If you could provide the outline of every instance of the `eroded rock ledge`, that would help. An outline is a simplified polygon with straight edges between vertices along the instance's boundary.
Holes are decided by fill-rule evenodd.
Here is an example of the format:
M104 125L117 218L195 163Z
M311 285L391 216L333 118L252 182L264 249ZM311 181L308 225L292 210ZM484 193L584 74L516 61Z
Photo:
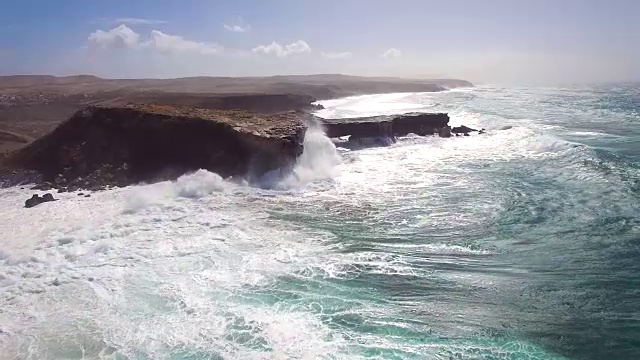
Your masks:
M142 105L127 105L114 107L89 107L79 111L53 131L12 155L6 162L15 169L35 171L41 176L38 186L42 189L57 188L61 191L81 189L99 190L109 186L124 186L134 183L173 179L185 173L199 169L207 169L224 177L235 176L257 176L271 170L290 166L302 152L305 129L300 114L293 112L270 115L261 115L240 111L211 110L180 106Z
M449 117L447 113L409 113L400 115L379 116L339 119L322 119L327 135L332 138L340 137L349 135L353 138L363 138L384 137L393 138L399 136L403 136L412 133L423 136L428 135L437 134L440 129L448 127Z

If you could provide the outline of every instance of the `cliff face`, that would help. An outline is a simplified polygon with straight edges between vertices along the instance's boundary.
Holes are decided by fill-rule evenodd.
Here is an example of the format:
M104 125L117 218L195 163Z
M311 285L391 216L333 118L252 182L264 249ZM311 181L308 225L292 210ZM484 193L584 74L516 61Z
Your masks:
M410 133L412 133L423 136L427 135L431 135L435 133L434 129L440 129L448 126L449 118L448 114L444 113L411 113L397 116L392 120L393 124L393 136L404 136Z
M423 136L435 134L440 129L448 126L449 118L447 113L409 113L407 114L399 115L341 119L324 119L323 121L327 136L334 138L349 135L354 138L390 137L402 136L412 133Z
M96 188L107 186L123 186L133 183L171 179L190 171L206 169L224 176L256 176L273 169L290 166L301 153L305 129L298 113L287 113L270 116L253 114L240 111L220 111L183 107L152 105L128 105L121 107L90 107L79 111L53 131L22 149L9 158L8 162L14 167L38 171L53 187Z

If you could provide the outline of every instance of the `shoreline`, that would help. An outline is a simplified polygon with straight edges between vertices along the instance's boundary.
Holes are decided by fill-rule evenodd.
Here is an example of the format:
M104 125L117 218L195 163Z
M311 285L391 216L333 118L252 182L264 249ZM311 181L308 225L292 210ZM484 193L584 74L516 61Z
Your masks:
M291 83L258 84L242 93L201 93L186 91L181 93L153 91L153 86L164 86L168 91L185 82L204 90L219 78L207 78L159 80L107 80L90 77L70 78L16 76L0 78L0 115L5 115L0 126L0 131L13 135L0 138L0 174L3 178L3 187L36 182L35 190L102 189L111 186L125 186L133 183L158 181L173 178L200 168L207 169L225 176L258 176L262 173L293 164L302 151L303 138L296 129L304 127L306 115L322 108L318 101L338 99L353 96L446 91L445 87L431 82L421 82L402 79L372 79L339 76L342 88L334 84L340 81L333 79L324 85L319 82L322 76L283 77ZM146 103L168 110L167 119L173 119L175 109L184 109L196 121L205 111L216 115L206 123L213 124L229 116L232 129L241 129L248 125L255 129L248 133L230 131L229 136L241 138L238 143L256 144L235 146L233 151L222 147L216 151L219 155L210 154L210 158L227 157L237 152L250 154L234 166L243 171L230 170L229 166L213 165L204 157L196 164L191 160L195 155L168 160L181 151L156 156L165 151L161 145L147 149L138 145L148 143L144 136L158 128L154 123L158 117ZM182 139L171 133L172 121L160 121L165 129L158 132L158 142L176 148L198 148L188 138L198 138L201 131L187 130ZM291 130L275 131L281 136L292 139L299 150L286 156L268 144L274 140L273 135L263 131L275 120ZM108 130L113 126L104 121L94 121L78 127L67 125L75 118L82 118L83 110L100 108L111 109L109 115L99 115L96 119L113 116L121 125L119 130ZM139 137L129 139L127 115L118 110L134 107L142 110L137 116L149 119L139 123ZM85 93L77 92L100 89L97 84L114 84L142 85L139 89L125 88L116 91ZM438 126L413 131L408 128L402 131L424 134L438 133L443 124L438 120ZM129 169L132 163L143 164L150 161L155 165L151 170ZM361 126L352 127L354 138L366 137L369 132ZM284 93L255 93L266 86ZM109 134L109 140L101 140L90 134L95 133ZM131 154L126 156L118 153L117 148L130 150ZM28 80L28 85L18 86L19 80ZM248 79L224 79L227 83L233 80L242 82ZM270 154L269 159L257 160L265 157L261 153ZM210 147L201 141L201 149ZM258 125L250 126L251 121L256 121ZM297 115L284 115L287 111ZM103 143L114 143L110 147ZM288 160L277 160L282 156ZM185 167L182 163L192 164Z

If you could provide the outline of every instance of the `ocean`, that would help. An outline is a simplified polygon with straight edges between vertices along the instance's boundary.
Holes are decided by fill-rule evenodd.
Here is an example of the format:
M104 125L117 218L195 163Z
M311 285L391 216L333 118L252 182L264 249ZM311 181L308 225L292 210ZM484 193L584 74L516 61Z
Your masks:
M640 359L640 86L630 84L590 87L546 88L516 88L481 86L440 92L370 95L323 101L320 117L339 118L420 111L449 112L452 124L486 129L486 134L449 138L406 136L387 147L356 147L330 140L315 128L307 132L304 152L292 174L269 186L226 181L204 169L173 181L93 193L89 199L71 193L55 194L61 200L28 209L21 207L32 191L17 187L0 190L0 359L603 359Z

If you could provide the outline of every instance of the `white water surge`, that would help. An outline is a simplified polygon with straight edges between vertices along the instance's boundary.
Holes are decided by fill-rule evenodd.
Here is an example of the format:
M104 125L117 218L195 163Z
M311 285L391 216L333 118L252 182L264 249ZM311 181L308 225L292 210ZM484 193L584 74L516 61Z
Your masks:
M307 314L264 306L244 298L243 287L266 286L277 277L317 264L323 252L322 234L307 234L302 230L270 222L265 214L252 205L246 190L224 182L216 174L201 171L183 177L176 182L133 187L95 194L87 199L68 194L52 206L42 206L32 209L15 209L29 192L15 189L4 190L2 209L10 209L16 216L3 223L2 234L16 234L4 240L2 266L0 270L3 309L1 313L3 354L21 354L25 358L79 358L83 352L91 357L116 353L129 357L146 356L164 359L170 352L184 347L185 352L195 350L217 353L223 356L253 358L259 355L261 345L277 354L288 355L322 352L324 327ZM17 235L7 224L33 224L28 231L19 225ZM306 346L295 340L304 336Z
M251 287L266 287L278 277L308 269L334 266L325 263L327 250L323 245L328 234L316 234L269 219L256 202L258 189L225 181L216 174L201 170L174 181L94 193L88 198L67 194L57 194L59 201L30 209L21 208L21 204L32 191L15 188L0 190L2 211L0 265L0 300L4 305L0 315L0 354L20 354L21 358L70 358L115 356L165 358L175 351L187 354L193 351L239 358L306 357L334 351L336 343L325 339L328 329L303 309L278 309L251 299ZM297 190L308 184L334 177L340 159L332 142L317 128L310 128L305 137L305 150L290 174L278 180L275 188Z
M337 148L319 129L308 129L304 151L290 175L265 179L263 188L226 181L204 169L174 181L99 192L86 199L72 194L55 194L59 201L27 209L21 206L33 191L16 188L0 189L0 359L88 358L127 359L233 359L390 358L444 358L488 354L506 358L523 354L542 354L542 350L525 341L476 339L466 327L419 322L416 318L486 319L497 309L468 308L458 303L440 301L430 294L418 299L390 300L385 297L390 288L374 285L383 278L417 287L426 282L445 285L443 292L461 289L492 289L522 283L494 272L463 273L459 268L477 265L499 250L490 242L451 242L444 234L455 234L456 229L478 226L504 210L504 199L491 182L481 181L477 174L510 161L551 159L583 153L583 149L553 135L554 128L533 124L498 130L516 121L456 108L451 110L452 124L486 128L489 134L456 139L409 136L390 146L351 151ZM447 111L445 94L391 94L330 100L318 115L340 118L424 110ZM474 196L474 204L456 200ZM438 270L440 264L453 271ZM402 242L404 236L417 242ZM455 189L455 198L446 190ZM488 267L499 266L487 260Z

